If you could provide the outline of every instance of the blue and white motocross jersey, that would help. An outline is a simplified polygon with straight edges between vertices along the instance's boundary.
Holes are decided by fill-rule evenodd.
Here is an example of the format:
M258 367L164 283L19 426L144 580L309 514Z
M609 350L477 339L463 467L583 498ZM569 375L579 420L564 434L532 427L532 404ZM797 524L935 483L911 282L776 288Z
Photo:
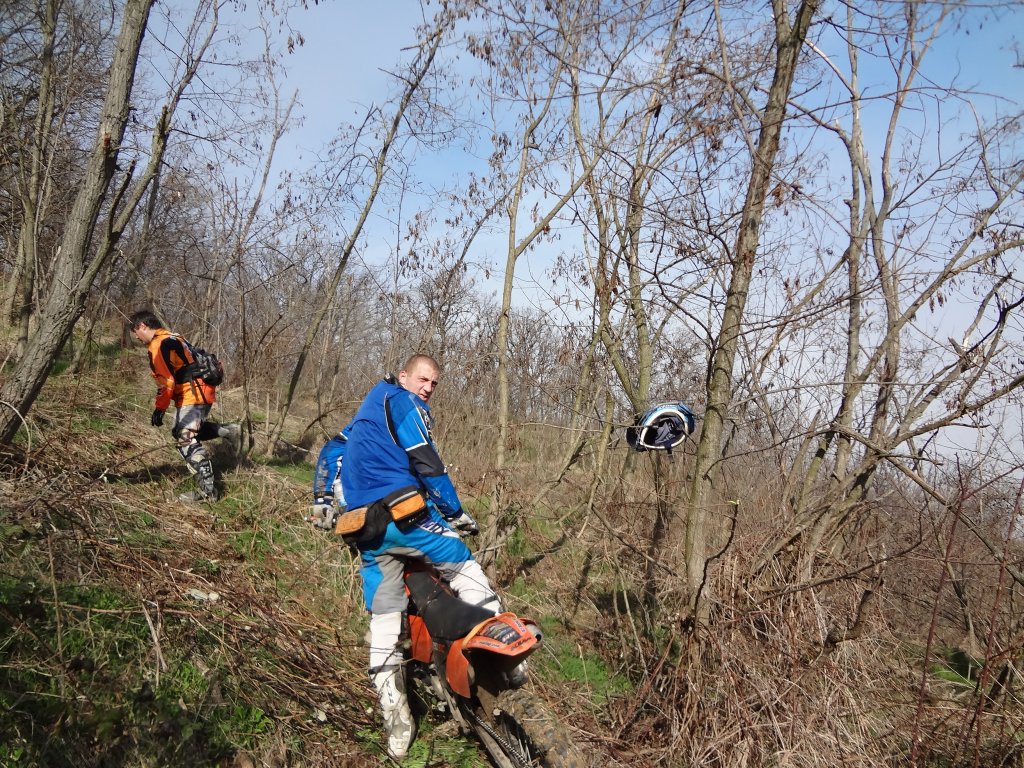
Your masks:
M429 407L421 398L398 385L385 380L380 382L368 393L347 430L348 437L342 469L342 485L347 505L351 508L369 505L400 489L412 486L419 486L445 517L457 514L462 506L431 436L432 420Z

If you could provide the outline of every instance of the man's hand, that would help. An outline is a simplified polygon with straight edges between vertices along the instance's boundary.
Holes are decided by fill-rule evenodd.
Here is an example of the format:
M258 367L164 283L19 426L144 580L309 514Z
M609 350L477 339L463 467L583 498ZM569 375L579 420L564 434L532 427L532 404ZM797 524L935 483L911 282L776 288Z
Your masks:
M155 427L161 427L163 423L164 415L165 412L163 410L155 409L152 414L151 419L151 425Z
M460 536L475 535L479 533L479 527L476 521L464 511L460 509L459 513L453 517L448 518L448 523Z
M338 511L331 500L319 500L311 506L311 513L307 520L317 528L328 531L333 530L335 524Z

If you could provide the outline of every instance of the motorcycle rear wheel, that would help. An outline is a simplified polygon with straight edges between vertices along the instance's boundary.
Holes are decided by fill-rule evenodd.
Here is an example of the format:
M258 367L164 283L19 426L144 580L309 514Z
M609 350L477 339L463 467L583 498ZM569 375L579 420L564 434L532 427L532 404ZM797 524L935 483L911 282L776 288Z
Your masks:
M546 768L586 768L589 764L548 707L526 688L499 691L491 710L484 719L497 735L497 739L483 729L477 728L478 735L500 768L530 768L537 765Z

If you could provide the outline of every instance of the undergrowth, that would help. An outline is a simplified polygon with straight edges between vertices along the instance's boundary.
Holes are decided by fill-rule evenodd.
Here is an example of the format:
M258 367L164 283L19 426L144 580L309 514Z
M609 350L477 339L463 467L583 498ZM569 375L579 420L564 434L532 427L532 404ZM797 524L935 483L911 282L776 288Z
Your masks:
M91 375L52 377L23 437L0 462L0 488L5 500L0 531L0 765L25 767L287 765L373 767L387 762L362 642L367 623L355 561L336 541L304 523L312 472L310 464L271 460L234 462L217 446L212 454L224 497L213 505L189 506L175 498L191 481L164 433L148 426L150 383L141 365L136 380ZM457 733L445 717L424 711L419 736L405 765L474 768L487 765L475 743ZM221 402L212 414L225 420L233 414Z
M236 462L221 446L211 445L223 497L213 505L184 505L176 497L192 483L166 432L149 427L152 388L140 350L118 355L105 348L105 358L85 374L52 376L14 445L0 459L0 766L76 768L146 766L354 766L388 765L362 641L367 627L357 561L332 538L305 523L312 472L308 454ZM587 469L547 486L534 465L503 478L503 510L490 519L493 484L484 481L485 456L455 457L473 470L455 478L465 503L489 531L505 532L490 568L506 606L541 623L546 642L530 661L534 690L551 704L575 740L602 766L818 768L916 764L936 768L1024 765L1019 623L984 551L960 558L976 570L964 580L980 605L992 595L990 644L960 643L959 604L937 587L940 559L922 543L886 565L888 576L865 581L873 563L833 561L823 549L815 583L793 585L782 560L749 579L765 536L765 519L744 511L735 534L706 565L705 624L695 622L682 587L684 526L670 527L657 558L650 558L653 506L641 471L600 497ZM407 768L474 768L487 765L479 749L442 714L424 707ZM238 417L238 392L220 392L214 419ZM285 436L299 435L307 420L295 418ZM884 519L894 526L907 511L894 507ZM658 601L644 600L650 574Z

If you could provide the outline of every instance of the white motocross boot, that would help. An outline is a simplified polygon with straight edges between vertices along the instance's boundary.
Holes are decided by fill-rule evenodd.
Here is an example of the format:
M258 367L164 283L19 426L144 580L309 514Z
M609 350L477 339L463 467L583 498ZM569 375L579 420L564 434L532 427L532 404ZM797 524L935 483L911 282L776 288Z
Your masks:
M392 758L400 760L406 756L411 745L415 734L415 724L410 709L406 692L404 670L401 666L388 666L372 674L372 682L377 691L384 722L384 727L388 737L388 751Z

